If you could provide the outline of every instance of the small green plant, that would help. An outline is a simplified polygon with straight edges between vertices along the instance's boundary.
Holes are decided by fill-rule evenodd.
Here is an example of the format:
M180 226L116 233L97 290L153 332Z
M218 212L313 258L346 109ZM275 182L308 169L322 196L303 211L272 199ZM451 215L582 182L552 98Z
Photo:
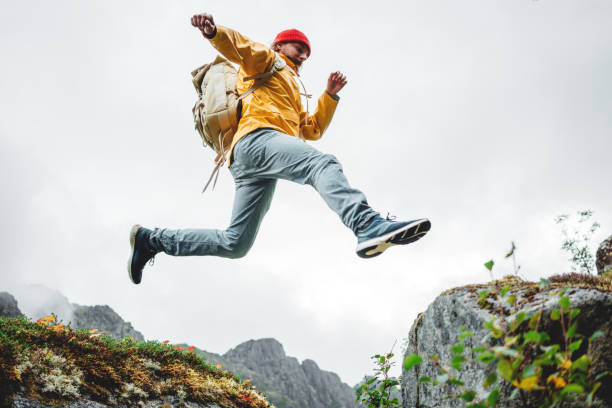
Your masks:
M516 257L516 252L517 248L514 241L511 241L511 248L507 254L506 253L505 258L512 258L514 274L518 276L518 273L521 267L521 266L517 264Z
M512 258L513 267L513 271L514 275L519 276L519 271L521 266L517 264L516 256L516 252L517 248L515 242L511 240L511 247L509 251L505 254L504 258L509 259L507 258ZM494 280L493 273L493 268L496 262L492 259L491 259L483 264L489 272L491 280Z
M391 349L389 353L382 355L377 354L371 357L374 361L375 365L375 372L374 376L366 380L366 382L356 389L356 397L355 401L360 403L370 408L395 408L401 406L399 399L392 395L399 393L399 386L400 382L398 378L389 375L389 371L395 363L392 359L394 355Z
M559 406L565 401L581 401L585 407L591 407L602 379L609 375L608 371L594 373L592 368L593 354L593 341L604 334L597 330L587 339L578 333L577 317L581 310L572 307L566 288L558 293L558 307L551 311L550 320L558 323L561 330L561 342L552 342L550 333L540 328L543 308L535 312L519 311L516 294L511 293L511 288L508 284L499 291L484 290L479 293L479 304L488 303L490 298L502 300L495 310L497 317L483 324L489 335L483 340L474 337L472 332L463 328L458 337L459 341L450 348L452 359L449 366L444 366L435 355L430 357L432 364L438 368L440 374L433 378L422 376L418 381L443 388L451 398L473 408L497 407L502 382L509 383L514 389L509 399L519 398L523 406L529 399L539 401L541 407L546 408ZM488 372L482 386L488 393L480 399L476 391L466 386L460 379L460 374L466 364L477 365L486 370L493 366L494 370ZM422 362L421 357L412 353L404 360L404 369L409 370ZM547 290L550 286L550 281L542 280L538 290ZM463 343L469 338L478 345L468 347Z
M590 241L594 234L600 226L599 222L594 221L590 224L590 220L593 214L591 210L577 211L578 220L576 221L568 214L559 215L555 219L556 224L560 225L563 238L561 249L570 255L569 261L571 262L571 267L573 272L591 273L595 268L595 258L590 247Z

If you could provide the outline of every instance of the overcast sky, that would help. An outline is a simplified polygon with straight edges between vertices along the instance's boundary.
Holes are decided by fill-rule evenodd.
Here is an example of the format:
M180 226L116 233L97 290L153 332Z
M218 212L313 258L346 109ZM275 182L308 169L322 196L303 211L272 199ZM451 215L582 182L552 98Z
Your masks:
M59 290L76 304L108 304L147 338L183 342L220 354L246 340L274 336L291 356L314 359L322 369L333 371L352 386L371 369L369 356L386 351L406 336L415 317L445 288L491 279L482 263L495 258L495 278L511 272L511 264L502 257L515 240L522 276L533 280L571 268L560 248L562 238L554 216L589 208L602 226L592 241L598 243L612 233L612 2L607 0L353 1L40 1L2 1L0 20L0 160L1 180L0 289L23 283L40 283ZM229 222L234 186L227 168L222 173L215 191L199 194L212 168L213 151L204 149L192 123L191 108L196 97L189 71L214 59L216 52L189 23L192 13L211 12L218 24L229 26L257 41L269 44L280 29L299 28L311 39L312 54L301 73L310 93L321 94L329 73L340 69L349 78L333 121L324 138L312 145L339 158L351 183L365 192L371 205L384 215L389 211L400 219L431 218L433 228L426 238L409 246L391 249L376 259L364 260L355 256L356 239L311 187L280 182L271 208L250 253L244 259L176 258L160 254L137 287L127 278L128 232L134 222L150 227L225 228Z

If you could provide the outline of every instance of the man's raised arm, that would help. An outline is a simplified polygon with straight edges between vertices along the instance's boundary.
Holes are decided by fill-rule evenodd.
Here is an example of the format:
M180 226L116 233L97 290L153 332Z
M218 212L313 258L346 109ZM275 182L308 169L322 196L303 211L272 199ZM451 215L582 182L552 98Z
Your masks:
M237 32L226 27L216 25L212 15L205 13L192 16L191 20L191 24L199 29L205 37L209 39L212 45L227 59L239 65L243 68L247 75L254 75L268 71L275 59L275 53L268 47L262 44L254 42Z
M330 74L327 84L326 90L319 99L314 114L308 116L307 112L301 112L300 117L300 132L302 137L307 140L316 140L321 138L331 121L337 105L339 98L337 94L347 83L346 76L337 71Z

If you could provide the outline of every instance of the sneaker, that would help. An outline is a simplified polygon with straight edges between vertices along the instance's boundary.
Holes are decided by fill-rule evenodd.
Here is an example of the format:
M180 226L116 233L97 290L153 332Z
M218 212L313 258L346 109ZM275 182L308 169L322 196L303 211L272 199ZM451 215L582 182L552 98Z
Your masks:
M144 267L147 262L153 264L155 253L161 252L152 247L149 240L149 237L152 231L137 224L132 227L130 234L130 243L131 249L130 256L128 260L128 273L130 278L134 284L140 284L142 277L142 272Z
M356 249L357 255L363 258L369 258L377 256L393 245L404 245L414 242L422 237L428 232L431 227L431 222L427 219L421 219L404 222L399 222L377 216L372 222L361 231L357 233L358 240L358 244Z

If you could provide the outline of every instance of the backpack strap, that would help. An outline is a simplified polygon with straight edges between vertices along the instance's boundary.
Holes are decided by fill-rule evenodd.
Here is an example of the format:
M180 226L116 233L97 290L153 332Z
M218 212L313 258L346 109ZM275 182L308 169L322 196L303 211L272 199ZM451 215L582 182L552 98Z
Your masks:
M219 134L219 144L223 150L219 152L215 160L216 164L207 182L202 191L204 193L214 178L213 187L212 185L213 191L216 184L221 166L226 162L227 158L227 153L230 147L226 148L223 142L226 136L226 135ZM231 131L231 128L227 133L228 135Z
M237 98L237 101L240 101L261 87L277 72L288 66L284 60L277 54L276 55L274 62L270 70L264 73L244 77L242 81L255 80L255 83L250 88ZM204 193L212 181L214 190L221 167L227 160L227 155L229 148L226 149L224 143L226 135L219 134L220 141L219 146L221 146L222 151L217 156L215 160L216 164L202 192ZM195 84L195 78L194 80L194 86Z
M308 124L308 120L310 115L309 110L309 101L308 101L312 96L313 95L308 93L305 86L303 82L295 70L294 70L289 66L287 64L287 68L294 76L301 85L304 92L300 92L300 95L304 96L306 99L306 124ZM301 140L305 141L305 140L302 134L301 127L298 135Z
M277 54L275 58L274 62L270 70L264 73L243 77L243 81L255 80L255 83L246 91L238 97L238 100L241 100L255 91L265 84L275 73L281 70L287 66L286 62Z

